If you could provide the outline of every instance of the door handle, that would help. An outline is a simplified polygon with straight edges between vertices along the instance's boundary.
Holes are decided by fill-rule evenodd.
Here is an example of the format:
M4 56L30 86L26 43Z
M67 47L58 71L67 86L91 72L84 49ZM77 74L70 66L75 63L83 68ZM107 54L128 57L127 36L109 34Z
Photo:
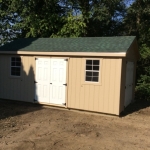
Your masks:
M34 81L34 83L39 83L35 81Z
M62 84L66 86L67 86L67 82L66 84Z
M51 82L50 84L52 84Z

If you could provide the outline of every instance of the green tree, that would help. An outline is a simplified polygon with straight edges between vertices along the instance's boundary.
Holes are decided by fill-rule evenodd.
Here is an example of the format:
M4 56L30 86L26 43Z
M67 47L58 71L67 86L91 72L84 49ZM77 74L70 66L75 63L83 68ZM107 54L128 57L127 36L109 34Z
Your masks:
M10 40L15 37L17 38L20 37L50 37L52 33L58 32L61 28L63 24L63 22L62 18L64 15L64 10L59 4L60 1L56 0L0 0L0 28L1 34L4 38L2 39ZM4 40L2 41L5 42Z
M65 37L90 36L105 36L118 35L121 25L121 16L123 16L124 12L125 5L122 0L63 0L0 0L0 20L1 34L3 34L3 39L10 40L14 38L25 37L52 37L61 36Z
M125 4L123 0L74 0L66 0L62 1L62 6L66 8L67 17L64 18L65 22L66 22L61 30L57 35L63 32L62 36L64 36L65 32L64 28L68 28L67 32L67 36L94 36L107 36L120 35L120 33L122 26L122 19L125 13ZM78 31L80 31L76 34L74 33ZM73 32L72 29L76 29ZM73 21L69 20L72 18Z
M67 22L62 26L62 27L56 34L52 34L51 37L80 37L85 35L86 33L86 25L83 19L82 15L76 16L74 16L70 13L68 13L68 16L63 19Z
M11 39L15 38L17 33L19 33L19 30L15 31L17 30L13 29L13 25L18 22L18 17L17 13L14 13L11 9L10 4L11 6L11 1L9 0L0 0L0 45L6 43L7 41L11 41Z

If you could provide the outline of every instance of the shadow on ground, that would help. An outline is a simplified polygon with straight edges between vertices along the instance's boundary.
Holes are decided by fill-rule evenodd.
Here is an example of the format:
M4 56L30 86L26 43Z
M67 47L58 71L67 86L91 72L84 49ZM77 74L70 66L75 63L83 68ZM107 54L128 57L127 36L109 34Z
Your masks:
M11 117L20 115L25 114L31 112L37 111L43 109L44 109L43 105L41 105L33 103L24 102L9 100L4 100L0 99L0 119L3 119ZM141 110L145 108L150 107L150 101L142 100L144 101L139 100L141 101L136 101L128 106L120 115L120 117L124 117L135 112L139 112Z
M137 112L145 108L150 107L150 101L144 100L137 100L139 101L135 101L135 102L131 104L126 108L125 109L121 114L120 116L122 117L126 116L135 112Z
M0 100L0 119L3 119L11 117L20 115L25 114L31 112L37 111L43 109L42 105L30 103L24 102L15 101L5 100Z

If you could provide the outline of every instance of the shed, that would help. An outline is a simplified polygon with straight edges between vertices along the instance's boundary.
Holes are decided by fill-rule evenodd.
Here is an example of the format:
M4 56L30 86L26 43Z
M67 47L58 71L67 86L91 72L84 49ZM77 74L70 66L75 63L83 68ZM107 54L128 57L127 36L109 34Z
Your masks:
M68 38L28 38L15 40L0 47L0 98L5 99L31 102L62 107L67 108L112 114L119 115L124 109L127 106L134 100L135 77L136 71L136 62L139 57L139 55L136 37L132 36L120 36L118 37L90 37Z

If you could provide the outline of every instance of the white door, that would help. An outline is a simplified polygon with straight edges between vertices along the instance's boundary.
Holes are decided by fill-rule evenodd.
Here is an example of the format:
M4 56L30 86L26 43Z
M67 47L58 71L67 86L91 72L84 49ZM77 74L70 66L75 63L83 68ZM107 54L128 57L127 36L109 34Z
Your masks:
M39 102L49 103L49 97L50 81L50 59L46 58L36 58L36 70L35 85L35 100Z
M133 90L133 82L134 68L134 62L127 62L126 69L126 77L125 92L125 100L124 105L125 107L129 105L132 101L132 97L133 93L132 94Z
M65 100L66 84L66 60L64 59L51 59L51 74L50 83L51 81L50 88L50 103L55 104L61 105L65 105Z

